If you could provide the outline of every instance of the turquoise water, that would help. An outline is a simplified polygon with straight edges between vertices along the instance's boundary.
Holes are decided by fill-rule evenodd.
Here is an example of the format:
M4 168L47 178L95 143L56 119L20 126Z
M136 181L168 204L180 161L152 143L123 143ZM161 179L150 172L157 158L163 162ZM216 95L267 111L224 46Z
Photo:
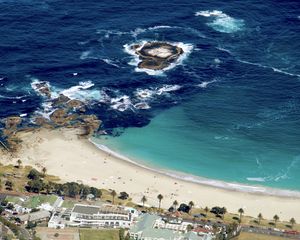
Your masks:
M280 125L289 114L288 107L276 110L253 108L253 112L244 111L242 107L240 112L230 111L240 105L247 104L247 98L243 102L237 102L230 107L225 107L226 103L234 93L235 89L230 90L224 95L225 86L220 83L207 88L200 94L194 96L193 100L159 113L148 126L141 128L127 128L119 137L101 137L96 141L125 156L138 162L157 169L169 169L207 178L250 185L260 185L277 188L300 190L300 181L298 177L300 157L297 148L296 135L289 135L293 124ZM268 131L272 126L273 130L276 124L277 132ZM251 120L250 115L257 116ZM289 142L294 144L289 145L283 144ZM223 101L224 107L219 108Z

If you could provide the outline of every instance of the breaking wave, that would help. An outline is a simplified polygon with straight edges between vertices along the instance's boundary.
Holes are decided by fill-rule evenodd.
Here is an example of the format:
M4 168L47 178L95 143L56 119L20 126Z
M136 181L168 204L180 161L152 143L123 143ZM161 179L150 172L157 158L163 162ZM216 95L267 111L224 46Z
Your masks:
M124 51L133 57L129 63L127 64L134 66L135 66L135 71L138 72L144 72L148 74L148 75L163 76L165 72L174 68L179 65L183 64L183 61L186 59L193 49L193 45L191 44L186 44L181 42L175 43L166 42L168 43L176 46L183 49L183 52L175 62L170 64L169 66L162 70L156 70L141 68L138 67L138 65L141 61L139 57L131 47L137 44L137 43L130 44L126 44L122 47L124 47ZM148 42L146 41L142 41L138 43L141 47Z
M212 20L206 24L211 27L215 30L219 32L226 33L232 33L243 30L243 29L245 25L244 20L240 19L236 19L218 10L208 11L210 10L207 10L203 11L199 11L195 13L195 16L199 16L206 17L211 19Z

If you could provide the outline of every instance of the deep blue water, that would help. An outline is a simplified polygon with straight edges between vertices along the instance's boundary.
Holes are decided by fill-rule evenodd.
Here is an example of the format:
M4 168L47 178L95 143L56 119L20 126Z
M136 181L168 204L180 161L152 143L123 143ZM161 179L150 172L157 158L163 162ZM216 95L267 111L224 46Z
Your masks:
M294 1L175 1L84 1L0 0L0 24L1 28L0 47L0 118L14 114L21 115L28 121L38 114L48 115L52 111L43 98L34 91L31 84L37 81L48 81L55 93L62 92L72 98L78 98L89 103L89 112L97 114L103 121L103 127L114 135L103 143L133 159L141 159L148 164L214 179L251 184L257 184L274 187L300 190L300 179L298 175L300 166L300 1ZM187 54L175 67L162 73L141 72L136 69L134 57L126 52L126 45L149 40L169 41L183 46ZM147 103L150 109L139 109L139 103Z

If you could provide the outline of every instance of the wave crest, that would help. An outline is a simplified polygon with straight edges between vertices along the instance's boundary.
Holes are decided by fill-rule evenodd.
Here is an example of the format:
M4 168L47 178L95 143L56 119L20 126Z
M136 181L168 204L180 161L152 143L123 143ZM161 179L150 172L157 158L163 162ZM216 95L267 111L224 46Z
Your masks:
M210 10L207 10L203 11L199 11L195 13L195 16L201 16L203 17L212 18L212 22L207 23L207 25L211 27L215 30L219 32L226 33L232 33L243 30L243 29L245 25L244 20L240 19L236 19L218 10L208 11Z

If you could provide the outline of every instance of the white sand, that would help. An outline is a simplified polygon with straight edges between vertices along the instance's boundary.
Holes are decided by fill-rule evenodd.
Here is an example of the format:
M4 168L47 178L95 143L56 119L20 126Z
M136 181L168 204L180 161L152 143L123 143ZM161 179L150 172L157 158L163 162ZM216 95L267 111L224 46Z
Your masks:
M64 181L81 181L86 184L96 187L128 192L135 202L140 203L140 200L144 194L148 200L147 204L157 206L157 196L160 192L164 197L161 205L166 208L170 207L174 200L187 203L192 200L196 207L202 207L225 206L229 212L236 212L240 207L244 208L246 215L256 216L261 212L263 216L271 219L277 213L282 220L288 220L293 217L300 222L300 199L265 195L260 195L226 190L179 180L171 177L159 174L150 170L145 169L118 158L98 149L92 144L88 140L78 139L73 130L67 129L53 130L51 131L43 129L35 132L23 133L21 135L23 142L21 151L15 157L9 157L1 154L0 161L7 164L11 162L15 163L20 158L24 165L31 165L39 169L46 167L49 174L58 176Z

